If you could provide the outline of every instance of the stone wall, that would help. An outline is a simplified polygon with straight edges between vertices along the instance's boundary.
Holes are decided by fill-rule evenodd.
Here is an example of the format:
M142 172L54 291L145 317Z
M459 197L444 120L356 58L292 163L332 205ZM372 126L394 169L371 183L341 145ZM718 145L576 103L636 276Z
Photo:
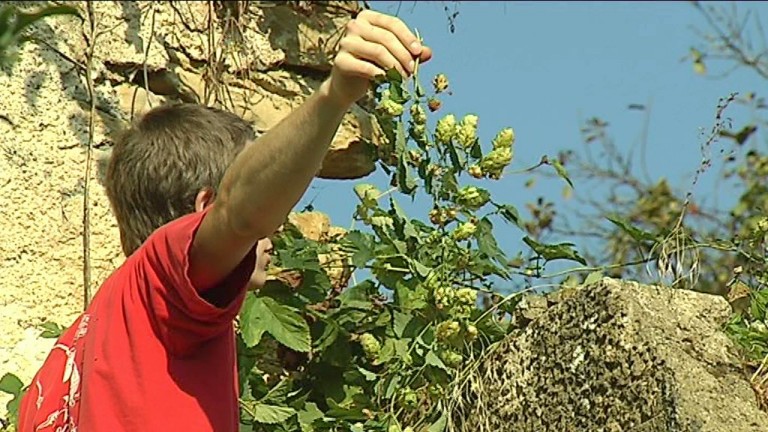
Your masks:
M33 30L34 41L25 45L13 69L0 71L0 231L0 375L13 371L27 383L54 341L40 338L39 324L49 319L67 326L84 307L83 204L90 208L92 290L123 260L118 243L118 232L99 178L111 145L110 136L141 113L167 99L189 101L225 107L252 122L258 131L267 130L299 104L326 76L344 24L358 9L357 2L331 2L320 6L304 2L92 2L96 36L91 38L88 22L71 17L50 18ZM319 175L328 178L358 178L374 170L370 147L376 139L371 117L358 106L346 117ZM96 106L92 114L85 76L91 39L93 43L93 75ZM93 148L90 178L85 178L89 145ZM14 2L25 8L37 8L45 2ZM85 2L63 2L79 7L87 18ZM93 141L89 144L89 124L94 123ZM4 410L4 395L0 395L0 410Z

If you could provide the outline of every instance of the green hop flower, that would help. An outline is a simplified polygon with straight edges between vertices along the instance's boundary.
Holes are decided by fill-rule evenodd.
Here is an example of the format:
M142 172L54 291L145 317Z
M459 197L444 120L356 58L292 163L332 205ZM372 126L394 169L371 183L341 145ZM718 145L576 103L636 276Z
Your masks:
M411 409L418 407L418 397L417 393L413 390L409 388L402 391L402 396L403 404L407 407Z
M468 172L471 176L478 179L481 179L485 176L481 167L477 165L473 165L469 167Z
M376 359L380 351L381 347L380 343L374 336L369 333L365 333L359 336L359 341L367 358L370 360Z
M449 340L460 332L460 324L456 321L445 321L437 325L436 332L436 336L438 340L445 341Z
M465 207L472 209L478 209L485 205L490 199L490 195L486 190L471 186L467 186L458 191L456 199L457 203Z
M450 143L452 138L456 135L456 120L454 114L449 114L442 118L443 119L438 120L435 131L435 138L437 142L442 144L446 144Z
M490 173L500 174L506 166L510 165L512 158L512 149L509 147L500 147L490 152L481 160L480 165L481 169L485 172Z
M450 367L457 367L462 364L463 359L462 355L452 350L445 350L440 353L439 357L446 365Z
M426 113L424 109L420 104L415 103L411 105L410 111L411 117L413 121L416 125L425 125L427 120Z
M513 128L506 128L501 130L492 141L493 149L506 148L510 148L514 144L515 138L515 134Z
M402 432L402 430L398 424L393 424L389 426L387 432Z
M415 141L420 144L427 144L428 142L426 124L415 124L412 122L410 122L409 129L409 134L411 138Z
M478 336L478 329L473 325L468 325L466 329L466 339L470 342L475 340Z
M461 143L464 148L470 148L477 140L477 132L478 116L469 114L465 116L459 124L457 129L456 138L459 143Z
M433 79L432 83L436 93L440 93L444 91L448 88L449 83L446 75L441 73L436 75Z
M476 232L477 228L475 224L471 222L465 222L460 225L456 228L452 234L454 240L459 241L466 240L470 238Z
M456 291L456 297L459 302L464 305L473 306L477 303L477 290L470 288L461 288Z
M383 99L376 108L378 111L383 113L391 117L397 117L402 115L404 111L403 105L396 102L390 99Z

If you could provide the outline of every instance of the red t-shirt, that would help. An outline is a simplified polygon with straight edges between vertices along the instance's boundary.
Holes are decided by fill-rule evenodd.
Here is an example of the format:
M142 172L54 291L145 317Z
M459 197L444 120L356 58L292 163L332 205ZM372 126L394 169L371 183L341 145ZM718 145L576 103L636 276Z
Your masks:
M217 431L238 431L238 388L233 320L240 309L255 262L255 247L233 273L217 287L201 294L188 279L189 253L193 237L207 211L185 216L160 228L106 280L88 308L60 338L32 382L21 403L19 432Z

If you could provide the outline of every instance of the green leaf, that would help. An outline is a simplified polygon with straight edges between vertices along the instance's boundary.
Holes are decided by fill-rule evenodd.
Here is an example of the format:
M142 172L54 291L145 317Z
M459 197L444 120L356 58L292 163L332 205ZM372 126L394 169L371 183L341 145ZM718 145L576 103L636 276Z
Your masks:
M548 261L560 260L561 259L574 261L586 265L586 260L580 256L579 252L573 249L573 243L564 243L549 245L539 243L527 236L523 240L531 249L544 259Z
M18 395L22 392L23 386L23 382L15 375L11 373L6 373L0 380L0 391L6 393L13 395Z
M398 158L397 177L397 185L400 192L407 195L411 195L416 191L417 184L411 172L410 166L406 163L406 155L403 151Z
M449 369L439 357L435 354L433 350L429 350L426 355L424 360L427 365L433 366L438 368L442 370L449 371Z
M249 408L255 422L266 424L276 424L284 422L298 413L295 410L289 407L263 404L264 403L257 403L250 406Z
M513 205L505 204L495 204L497 208L498 213L508 222L519 226L520 217L517 209Z
M560 161L556 158L549 158L548 160L550 165L553 167L558 175L565 180L572 189L575 189L573 184L568 175L567 171Z
M281 304L269 297L258 297L252 294L246 301L241 318L241 328L244 340L248 346L254 346L260 341L264 332L268 333L280 343L295 351L302 352L310 352L311 340L309 327L303 317L293 309Z
M445 429L447 425L447 420L448 420L445 414L446 413L441 413L440 417L428 428L428 432L443 432Z
M460 172L462 169L464 164L464 160L458 152L452 141L446 144L448 152L453 168L455 172Z
M58 338L66 329L56 323L48 321L41 324L40 327L43 331L40 335L40 337L45 338Z
M584 285L590 285L599 281L604 277L604 275L602 271L594 271L589 274L586 278L584 282Z
M490 258L500 263L506 263L507 259L503 251L499 247L493 234L493 226L490 220L486 216L478 223L476 236L478 243L478 249Z
M369 310L373 307L370 299L371 295L375 290L375 285L373 281L369 280L366 280L344 290L339 296L342 308L348 308Z
M651 233L638 228L633 226L629 221L618 216L615 215L606 217L608 220L617 226L623 231L631 236L634 240L639 242L646 241L657 241L657 236Z
M345 245L353 250L351 259L354 266L360 268L364 267L374 256L373 252L374 246L373 239L370 235L357 231L350 231L344 236Z
M299 422L302 432L313 432L314 428L312 425L315 421L323 417L323 412L319 409L315 403L309 402L305 404L303 409L298 411L297 414Z

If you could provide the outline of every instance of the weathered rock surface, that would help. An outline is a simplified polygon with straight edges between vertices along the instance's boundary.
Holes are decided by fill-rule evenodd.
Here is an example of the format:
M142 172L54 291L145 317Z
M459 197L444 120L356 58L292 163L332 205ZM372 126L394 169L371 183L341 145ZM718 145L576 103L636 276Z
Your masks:
M14 372L27 383L51 347L54 340L40 338L39 324L48 319L68 326L83 308L83 203L90 208L92 290L122 262L117 228L101 184L99 168L109 153L112 134L140 114L166 100L194 101L223 107L244 116L261 132L269 129L314 90L327 75L343 24L358 10L358 2L133 2L91 2L97 33L92 64L95 97L93 158L87 162L88 131L91 121L90 100L85 78L88 24L71 17L49 18L33 29L34 40L23 47L14 68L0 71L0 277L0 373ZM374 170L369 143L377 141L372 116L357 106L344 120L319 175L331 178L357 178ZM48 2L12 2L32 10ZM91 164L88 195L84 193L86 165ZM86 2L62 2L81 8L85 17ZM5 410L6 395L0 393L0 413Z
M566 431L612 432L627 431L660 432L768 432L768 415L758 409L754 393L736 356L735 346L720 329L730 314L729 304L721 297L605 279L600 283L560 294L556 303L534 318L527 327L504 342L482 364L463 389L464 402L456 409L454 430L483 432Z

